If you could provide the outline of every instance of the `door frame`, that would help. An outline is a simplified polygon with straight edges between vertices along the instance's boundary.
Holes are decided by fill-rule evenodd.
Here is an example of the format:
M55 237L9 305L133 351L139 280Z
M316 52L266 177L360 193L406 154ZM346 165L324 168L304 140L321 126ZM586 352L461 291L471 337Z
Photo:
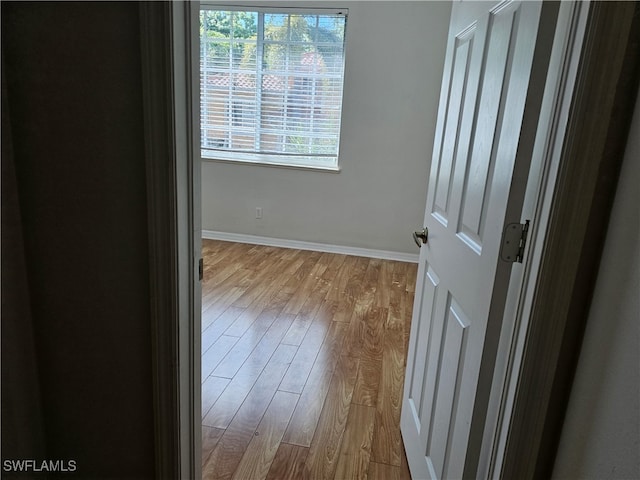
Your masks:
M199 107L197 97L198 79L191 76L192 63L198 61L198 29L191 26L198 24L199 2L180 1L166 2L139 2L140 38L147 192L152 359L155 460L155 478L190 479L201 478L201 384L200 377L201 323L201 289L200 276L201 236L201 212L199 141Z
M519 478L550 477L555 456L600 257L638 85L638 52L631 50L638 35L638 9L633 2L561 2L565 27L557 86L548 105L551 121L546 135L540 140L541 176L530 179L525 202L532 207L535 221L525 256L527 262L522 280L510 286L508 307L515 320L510 330L501 332L502 367L495 375L491 393L490 425L483 440L482 457L491 460L483 466L486 478ZM194 35L199 2L140 2L141 60L143 79L152 318L153 382L157 478L201 478L200 359L200 287L197 264L200 254L200 163L198 159L197 79L192 78L190 66L198 59Z
M520 287L516 331L510 346L510 358L501 411L493 478L551 478L556 454L585 328L632 116L640 79L640 8L636 2L562 2L568 28L561 80L558 84L551 128L545 141L545 165L535 201L538 221L531 233L531 243L526 254L529 268Z

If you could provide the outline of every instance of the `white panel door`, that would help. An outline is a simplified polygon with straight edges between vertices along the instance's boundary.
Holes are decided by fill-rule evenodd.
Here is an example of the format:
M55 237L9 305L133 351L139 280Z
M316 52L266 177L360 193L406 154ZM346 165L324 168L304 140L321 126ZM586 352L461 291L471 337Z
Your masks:
M511 266L499 260L501 237L507 209L522 200L523 188L512 188L512 179L517 157L517 172L529 171L521 164L530 160L518 150L529 140L520 140L525 112L535 111L539 101L529 88L541 9L540 2L455 2L453 7L429 182L424 224L428 229L428 241L421 248L405 381L401 425L406 452L414 479L448 479L475 478L497 342L495 324L502 321L508 276ZM543 62L537 62L535 76L547 69Z

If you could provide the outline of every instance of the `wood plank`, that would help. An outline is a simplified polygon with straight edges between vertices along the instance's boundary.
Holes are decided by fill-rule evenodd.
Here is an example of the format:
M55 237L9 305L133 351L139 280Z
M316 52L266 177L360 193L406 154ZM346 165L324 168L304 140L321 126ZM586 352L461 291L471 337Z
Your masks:
M279 250L278 254L273 254L263 260L256 276L252 280L252 284L237 301L233 305L242 308L247 308L252 305L265 305L268 301L281 287L290 277L292 267L296 267L295 257L283 256L284 250Z
M202 254L204 271L203 280L203 293L207 293L206 288L211 288L219 284L234 271L243 266L243 262L239 261L240 257L246 250L246 245L230 242L228 246L218 248L213 251L209 248L203 249ZM228 266L232 266L231 270L225 270ZM225 274L225 271L230 272Z
M315 480L332 479L336 468L343 434L345 429L358 368L358 359L350 357L342 357L334 374L311 445L305 465L303 477Z
M233 378L245 361L251 354L256 346L261 342L263 337L273 324L278 315L271 314L260 315L257 318L251 330L245 333L223 359L213 372L213 375L222 377Z
M237 316L233 323L229 326L225 332L226 335L241 337L245 334L257 319L266 307L266 302L263 304L251 305L248 307L229 307L232 308L243 308L243 312Z
M398 289L402 292L406 292L408 280L407 275L408 264L404 262L393 262L391 268L391 289ZM389 302L393 302L393 298L389 298Z
M394 330L386 330L384 338L384 346L382 356L380 394L377 399L376 414L376 423L374 432L373 461L397 466L401 465L403 446L399 425L401 412L406 353L402 328Z
M353 396L353 403L368 406L375 406L377 402L378 396L381 372L380 373L381 362L376 359L366 358L363 356L360 360L360 366Z
M251 479L256 480L262 480L266 478L277 451L284 432L300 395L279 391L275 394L254 435L246 449L232 479L237 480Z
M294 316L281 313L271 325L260 341L239 368L238 373L243 375L252 374L259 374L265 366L280 344L282 344L281 340L285 332L288 328Z
M256 254L253 261L246 267L255 270L260 275L264 270L269 268L268 266L279 259L283 255L284 251L280 248L272 246L262 245L253 245L252 249Z
M217 341L219 337L223 335L228 328L244 310L234 307L230 307L222 313L219 317L206 327L206 329L202 332L201 341L201 349L203 353L207 350ZM231 337L235 335L227 335Z
M412 478L409 467L408 462L405 451L403 448L402 457L402 464L400 468L401 468L401 478L404 479L410 479Z
M327 267L321 278L326 281L333 283L338 274L341 270L348 256L343 254L330 254L326 256L328 260Z
M376 462L369 463L368 480L411 480L411 476L406 474L409 472L400 467Z
M230 277L239 269L247 269L255 259L257 252L254 247L246 244L232 243L230 247L217 252L208 258L203 258L204 272L208 276L202 280L206 283L203 286L203 295L205 299L211 291L217 287L226 284L234 285L235 281Z
M373 298L369 298L368 302L362 299L359 299L355 306L349 323L348 324L348 329L345 335L345 340L343 347L342 355L357 357L360 357L364 340L366 324L365 318L370 314L370 309L372 308Z
M220 428L226 428L240 409L249 407L254 398L268 390L272 384L274 393L285 374L297 349L296 347L275 343L266 342L274 351L273 355L269 355L264 351L258 351L238 372L225 390L220 396L203 420L203 424ZM257 404L264 399L257 399ZM266 365L263 369L260 365Z
M280 386L280 390L296 393L301 393L307 381L308 376L312 369L317 355L328 331L329 326L323 322L318 322L312 324L299 348L295 357L292 362L291 367L287 373Z
M283 339L283 343L296 346L300 346L311 324L312 319L300 315L296 315L294 320L291 325L289 329L286 333Z
M227 259L229 256L247 249L247 244L239 243L204 239L202 243L203 247L202 253L203 257L203 263L206 265L215 265Z
M210 325L231 306L234 301L241 296L244 291L244 287L229 287L225 292L216 297L215 301L203 306L202 313L202 329L203 331Z
M304 465L308 452L308 448L281 442L278 450L269 470L266 480L298 480L302 478Z
M241 254L239 250L235 255L229 255L225 258L219 258L218 263L214 264L210 263L203 263L203 304L207 304L211 298L211 293L217 288L224 284L227 284L232 287L234 282L230 278L240 270L245 268L244 263L236 260Z
M283 285L282 289L292 294L299 291L301 285L307 278L317 263L322 254L320 252L304 251L300 251L300 258L302 262L296 270L292 272L288 281ZM298 313L296 312L286 312L289 313Z
M230 382L230 380L226 378L208 376L202 384L201 393L201 410L202 414L200 418L204 418L207 413L223 392Z
M257 273L243 263L239 269L237 264L229 266L224 270L233 269L233 273L223 278L216 276L214 280L207 287L207 292L203 297L203 305L207 307L215 303L217 298L221 296L231 288L242 288L244 290L249 286L250 286Z
M414 292L407 292L405 295L403 310L404 310L404 317L403 315L404 324L403 337L404 335L405 368L406 366L406 360L408 349L411 326L415 296Z
M222 335L202 356L201 359L201 381L204 382L208 376L212 374L212 373L222 361L225 357L233 348L239 340L237 337L231 337Z
M405 367L406 365L406 353L408 350L409 338L415 295L415 288L417 277L417 264L409 263L406 266L406 276L407 278L405 290L407 292L404 299L404 321Z
M202 480L230 480L240 460L242 455L252 436L251 434L248 435L239 433L233 430L227 429L204 464L202 470Z
M322 321L328 323L333 321L337 308L337 304L331 301L324 299L315 313L314 321Z
M303 305L299 312L301 314L311 316L315 316L317 311L317 305L321 305L325 303L326 298L329 291L344 262L344 258L338 255L336 259L334 254L326 254L319 259L318 264L322 266L317 270L322 273L316 277L316 282L307 301ZM304 290L301 290L300 294L305 294Z
M384 326L388 313L388 308L372 307L364 318L365 326L363 343L360 358L360 366L353 396L353 402L363 405L376 406L378 396L381 370L383 347L383 334Z
M315 285L310 285L311 290L308 292L302 291L297 294L305 297L306 299L300 307L291 307L290 302L285 309L297 309L297 315L295 320L283 341L285 343L293 345L301 345L310 326L317 318L320 321L324 320L328 326L331 316L326 315L326 310L321 308L325 303L325 297L329 287L329 283L323 279L318 277L315 281Z
M312 295L316 286L321 282L321 277L329 265L326 260L326 254L322 254L316 261L305 277L301 278L293 296L285 307L284 311L287 313L291 313L298 314L304 305Z
M335 474L335 478L340 479L366 479L367 475L370 458L374 424L375 420L375 408L356 404L352 404L345 430Z
M337 363L340 358L339 354L347 325L341 322L332 322L324 342L317 356L312 369L302 391L301 397L282 441L306 447L310 446L331 382ZM345 361L350 361L347 356Z
M417 278L417 273L418 267L417 263L407 263L406 266L407 270L406 275L407 276L406 289L407 292L415 293L415 289Z
M390 300L389 295L392 283L393 262L378 260L378 268L377 283L375 289L375 305L379 308L387 308Z
M237 404L231 406L230 410L234 410L230 416L232 419L203 469L203 478L210 479L230 479L240 463L247 447L255 435L256 430L276 393L277 387L295 352L295 347L282 345L278 350L251 389L249 393L241 395L241 407L235 411ZM212 408L212 410L216 409L220 401L231 387L231 384ZM218 409L223 413L230 413L222 409ZM286 394L295 396L297 401L297 394Z
M368 325L372 322L368 319L372 315L378 315L379 313L375 308L376 292L380 270L380 261L375 259L371 259L360 282L359 295L356 299L350 320L350 325L343 353L352 356L360 357L367 333Z
M214 371L215 375L231 378L247 363L245 370L258 362L260 370L264 364L259 362L268 359L277 347L292 321L292 316L284 314L277 315L277 311L267 310L260 314L251 330L244 335L229 353L225 357Z
M392 280L389 289L389 303L388 301L389 314L385 323L385 328L402 331L404 327L405 302L407 297L406 286L406 265L396 261L392 275Z
M341 298L352 273L353 268L358 260L358 257L350 256L346 256L342 264L336 273L336 275L325 298L328 301L337 303Z
M351 318L353 310L357 300L361 294L363 278L369 263L369 258L357 257L349 269L347 280L344 285L340 285L338 292L338 297L335 314L333 320L338 321L349 322Z
M259 375L236 375L231 381L202 420L202 425L225 429L228 427L246 397L253 387Z
M232 242L214 239L207 239L203 238L201 241L203 252L206 248L207 251L216 252L223 248L227 248L235 244L235 242Z
M214 449L223 435L224 430L210 427L206 426L202 426L202 452L201 457L202 465L204 466L210 457Z
M246 308L244 313L242 313L225 334L241 336L247 331L256 319L259 314L265 310L271 310L275 313L279 314L284 308L290 299L291 295L282 294L282 288L298 264L291 259L285 264L276 263L272 266L277 275L272 275L268 277L261 277L253 280L261 287L252 290L252 294L246 299L242 296L234 305L241 305L243 300L252 300Z

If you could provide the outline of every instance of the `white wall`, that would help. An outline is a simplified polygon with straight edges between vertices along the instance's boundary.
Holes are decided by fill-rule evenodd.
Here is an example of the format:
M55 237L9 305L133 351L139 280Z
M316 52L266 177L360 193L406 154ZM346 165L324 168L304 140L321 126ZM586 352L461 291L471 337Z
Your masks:
M553 475L554 479L640 479L640 273L639 199L638 190L640 183L640 100L636 106L609 226L604 250L586 330Z
M435 127L451 6L449 2L319 2L315 5L348 7L349 11L347 27L345 80L342 130L339 162L343 170L339 174L249 165L228 164L204 161L202 167L202 229L402 252L418 253L409 233L422 225L426 198L426 188ZM255 207L263 207L263 219L255 219Z

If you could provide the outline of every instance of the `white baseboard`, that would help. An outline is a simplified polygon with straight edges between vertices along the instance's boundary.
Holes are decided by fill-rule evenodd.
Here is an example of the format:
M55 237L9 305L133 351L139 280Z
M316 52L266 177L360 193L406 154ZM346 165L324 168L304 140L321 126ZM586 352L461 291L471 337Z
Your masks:
M201 238L225 241L290 248L342 254L365 257L400 261L414 263L418 263L419 254L411 254L407 253L363 248L319 243L285 239L252 235L203 230Z

